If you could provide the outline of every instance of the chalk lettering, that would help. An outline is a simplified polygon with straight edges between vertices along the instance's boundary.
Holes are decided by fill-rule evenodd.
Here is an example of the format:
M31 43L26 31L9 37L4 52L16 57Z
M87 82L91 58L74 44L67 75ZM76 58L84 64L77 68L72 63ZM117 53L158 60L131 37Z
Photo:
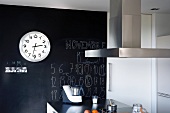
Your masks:
M83 64L76 64L76 69L77 75L83 75Z
M80 77L79 80L79 85L82 86L83 86L84 82L83 77Z
M52 100L56 100L57 98L57 90L54 90L51 92Z
M51 80L52 84L52 87L56 87L56 77L54 77L52 76Z
M63 73L63 69L61 68L63 65L62 63L59 68L59 73Z
M72 73L72 72L74 68L74 67L73 63L70 63L71 67L70 69L70 73Z
M77 52L77 63L81 63L81 52Z
M76 85L76 78L73 76L72 75L71 81L71 85L74 86Z
M84 69L85 74L90 74L90 65L89 64L85 64Z
M93 95L97 95L97 87L94 87L93 94Z
M72 80L71 82L71 76L66 76L68 77L67 82L68 85L71 85Z
M100 90L99 98L100 97L104 97L105 95L105 87L101 87Z
M52 70L51 74L55 74L55 69L54 65L56 64L51 64L51 70Z
M59 100L63 99L62 98L62 93L63 89L61 87L60 92Z
M65 76L61 76L60 79L60 86L61 88L64 84L65 86Z
M15 61L11 61L13 62L11 63L15 65Z
M66 40L66 49L71 49L71 40Z
M86 49L98 49L106 47L105 46L105 42L101 42L101 43L97 41L84 41L80 40L82 41L72 40L66 40L65 43L65 48L68 49L81 49L85 50Z
M94 77L94 85L97 85L98 79L98 77Z
M91 75L86 75L85 80L85 86L87 87L91 87L93 83Z
M72 49L76 49L78 44L78 41L73 40L72 43Z
M22 67L21 61L17 61L16 67L17 66L18 67Z
M106 42L102 42L102 48L106 48L105 45L106 47Z
M105 83L105 79L100 77L100 85L104 85Z
M101 66L100 64L99 71L99 76L105 76L106 72L105 74L105 65L103 63Z
M95 64L93 68L94 70L94 75L97 75L98 73L99 68L98 68Z
M86 97L91 97L91 88L88 88L88 90L85 96Z

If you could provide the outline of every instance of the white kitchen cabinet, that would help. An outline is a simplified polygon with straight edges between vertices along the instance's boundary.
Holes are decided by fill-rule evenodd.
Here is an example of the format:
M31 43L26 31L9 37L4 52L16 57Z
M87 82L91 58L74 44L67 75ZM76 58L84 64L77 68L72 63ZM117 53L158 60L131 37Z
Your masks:
M158 85L158 92L169 94L170 94L170 87L169 89L170 81L170 58L158 58L157 61L157 69ZM157 41L156 47L159 48L169 48L170 50L170 35L166 36L157 37L156 43Z
M170 99L169 95L168 97L161 95L163 96L158 96L158 113L170 113Z
M169 89L170 83L170 58L158 58L157 61L157 78L158 84L157 82L158 90L158 113L170 113L170 87ZM169 48L170 50L170 35L166 36L157 37L156 43L157 41L157 46L155 47L160 48Z

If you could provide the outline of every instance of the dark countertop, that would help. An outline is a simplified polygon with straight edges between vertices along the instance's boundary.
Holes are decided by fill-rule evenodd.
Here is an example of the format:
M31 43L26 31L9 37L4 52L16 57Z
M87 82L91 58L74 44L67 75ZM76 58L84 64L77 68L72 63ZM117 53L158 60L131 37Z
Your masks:
M79 104L66 104L59 101L60 102L49 102L50 105L59 113L84 113L84 110L89 110L98 109L96 110L100 111L100 109L106 109L108 104L109 104L109 100L101 99L103 100L99 100L98 104L92 104L92 101L90 100L84 100L83 103ZM114 113L132 113L132 106L127 105L117 101L113 100L111 101L114 102L117 106L117 112Z

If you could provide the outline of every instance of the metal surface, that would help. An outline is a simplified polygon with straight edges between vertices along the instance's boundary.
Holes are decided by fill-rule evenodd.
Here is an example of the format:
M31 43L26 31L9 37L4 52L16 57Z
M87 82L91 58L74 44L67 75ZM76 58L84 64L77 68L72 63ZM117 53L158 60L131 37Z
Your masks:
M107 111L112 112L116 112L117 110L117 105L113 104L114 105L107 105Z
M127 48L140 48L141 46L141 1L139 0L110 0L110 18L109 33L109 46L113 48L122 48L120 47ZM134 3L135 5L135 6L133 5Z
M96 50L86 50L85 53L85 57L112 57L131 58L170 58L170 49L163 49L145 48L141 48L141 13L141 0L110 0L110 22L109 33L110 31L109 38L109 48Z
M158 92L158 96L165 97L166 98L170 98L170 94L162 93Z
M109 40L109 45L114 48L117 48L122 47L122 0L110 0L110 17L109 24L110 22L109 29L110 30L109 38L110 42Z
M86 50L85 53L85 57L114 57L129 58L170 58L170 49L159 49L143 48L114 48L110 49L106 49L92 50Z
M108 85L109 83L108 87L108 91L111 91L112 81L110 80L112 80L111 76L112 78L112 72L113 66L112 68L112 63L109 63L109 76Z
M75 96L80 96L80 87L76 86L75 87L71 87L72 91L72 95Z

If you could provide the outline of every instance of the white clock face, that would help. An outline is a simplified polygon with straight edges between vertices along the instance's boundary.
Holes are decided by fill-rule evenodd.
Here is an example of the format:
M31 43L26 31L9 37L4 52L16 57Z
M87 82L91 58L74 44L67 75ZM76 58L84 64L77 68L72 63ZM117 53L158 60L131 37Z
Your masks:
M33 32L30 32L24 35L21 39L19 45L19 49L22 56L27 60L33 62L38 62L45 59L48 55L50 51L50 43L48 38L43 33L35 31L31 31Z

